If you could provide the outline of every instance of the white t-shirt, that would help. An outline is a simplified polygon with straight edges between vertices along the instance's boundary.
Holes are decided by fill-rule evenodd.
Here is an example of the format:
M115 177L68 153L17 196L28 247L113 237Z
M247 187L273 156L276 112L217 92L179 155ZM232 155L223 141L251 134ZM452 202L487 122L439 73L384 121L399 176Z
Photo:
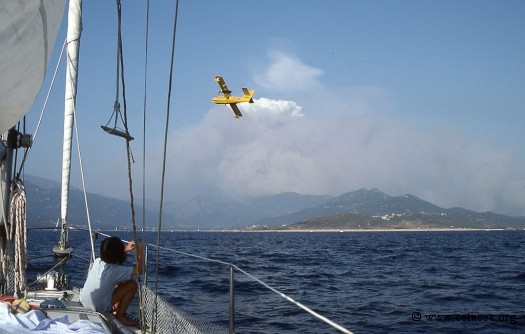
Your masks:
M89 272L84 286L80 292L80 300L83 306L96 311L102 312L111 311L112 306L111 303L113 293L116 285L132 278L132 274L133 268L115 264L107 264L98 257L94 262L92 267Z

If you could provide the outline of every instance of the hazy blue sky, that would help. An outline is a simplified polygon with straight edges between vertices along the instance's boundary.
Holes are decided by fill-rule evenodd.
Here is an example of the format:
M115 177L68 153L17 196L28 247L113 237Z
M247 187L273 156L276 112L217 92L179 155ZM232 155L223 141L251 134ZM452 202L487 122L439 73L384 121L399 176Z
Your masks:
M525 19L525 1L186 1L182 0L179 8L168 154L167 199L183 198L202 193L221 194L237 198L289 191L336 195L364 187L377 188L390 195L410 193L444 207L460 206L474 210L525 215ZM81 42L77 107L79 131L88 191L127 199L127 169L124 140L107 135L100 128L110 118L115 98L116 44L116 6L112 0L84 0L84 28ZM174 1L151 1L148 75L147 168L148 197L158 198L174 7ZM133 142L135 191L141 193L142 157L142 119L144 92L145 1L123 1L122 7L126 93ZM26 173L58 180L60 176L64 70L55 86ZM242 86L255 90L255 105L239 105L245 116L237 120L226 106L215 106L209 101L218 92L215 76L222 75L233 92L240 95ZM42 93L28 117L35 124L42 101ZM65 34L65 20L53 55L56 60ZM77 158L73 163L72 184L79 186ZM53 75L53 60L47 75Z

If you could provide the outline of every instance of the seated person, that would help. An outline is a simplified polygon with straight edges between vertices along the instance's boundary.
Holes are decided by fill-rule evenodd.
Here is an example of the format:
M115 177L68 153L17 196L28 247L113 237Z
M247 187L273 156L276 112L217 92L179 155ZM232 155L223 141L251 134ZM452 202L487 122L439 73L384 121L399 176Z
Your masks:
M135 248L135 243L132 241L125 246L120 238L116 237L109 237L102 241L100 248L100 258L95 259L91 269L90 269L85 283L80 293L80 300L83 306L92 310L100 312L112 312L116 319L126 326L137 326L137 323L127 317L126 311L138 288L138 283L132 278L143 273L143 248L141 243L137 243L137 255L138 263L133 267L122 266L126 259L126 254Z

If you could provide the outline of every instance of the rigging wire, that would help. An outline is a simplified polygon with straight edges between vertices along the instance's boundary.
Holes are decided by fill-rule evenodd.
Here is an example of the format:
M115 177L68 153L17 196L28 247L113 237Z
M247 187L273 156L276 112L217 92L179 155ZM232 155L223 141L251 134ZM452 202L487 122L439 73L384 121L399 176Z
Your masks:
M143 157L142 161L143 165L142 178L142 208L143 206L142 215L142 241L146 240L145 239L145 220L146 222L145 214L146 202L145 204L146 192L146 184L145 180L146 176L146 129L147 97L147 83L148 61L148 55L149 33L149 21L150 1L148 0L147 2L146 21L145 54L145 58L144 85L143 112Z
M165 178L166 170L166 164L167 148L169 124L170 109L170 105L172 88L175 46L178 15L179 4L179 0L177 0L175 4L175 14L174 19L171 52L171 57L170 72L168 92L167 103L166 118L164 140L163 157L163 161L161 181L160 206L159 211L159 217L157 239L157 248L155 268L155 278L154 301L154 308L153 313L155 317L155 320L153 325L155 330L158 314L158 303L157 299L158 293L158 284L159 264L160 252L159 254L161 228L162 224L163 203L164 197Z
M80 41L80 33L68 37L66 40L67 47L66 52L67 61L66 62L66 104L64 118L64 152L69 149L69 161L66 167L63 160L62 181L62 195L66 201L61 202L61 208L65 210L61 217L61 234L58 246L62 249L69 248L69 252L71 252L68 243L69 232L65 227L67 223L67 215L69 195L69 187L71 167L71 146L72 138L66 138L66 125L67 121L71 116L71 122L76 124L76 114L75 110L76 106L78 70L78 44ZM74 61L69 51L75 52L73 44L77 44L75 57ZM73 131L73 124L67 124L68 131ZM67 105L71 105L71 115L67 109ZM78 135L77 137L77 146L78 144ZM64 179L68 180L64 183ZM73 49L69 50L71 46ZM70 125L72 128L68 129Z
M159 255L160 251L165 251L180 254L186 256L195 258L209 262L216 263L230 267L240 272L266 288L293 304L333 327L344 333L352 334L352 332L340 325L316 312L308 307L276 289L260 279L232 263L210 258L195 254L185 252L163 246L146 243L147 246L155 247L157 250L157 258ZM108 237L112 236L99 231L97 233L103 236ZM77 230L81 230L85 231L86 230L72 227L68 229ZM122 238L122 242L127 243L128 241ZM157 324L154 321L154 326ZM155 332L154 328L152 332Z
M16 178L19 178L24 166L26 160L31 148L35 141L42 121L44 113L45 112L52 88L54 87L54 83L57 76L58 70L60 66L62 57L64 53L65 47L67 44L67 39L65 39L61 50L60 55L55 68L51 83L49 88L40 113L39 119L32 138L32 145L25 150L22 160L21 164L17 173Z
M147 0L145 42L144 78L143 114L143 144L142 167L142 226L141 241L143 244L145 240L146 204L146 136L147 92L148 57L149 33L149 23L150 1ZM144 305L144 300L143 289L139 289L140 315L141 332L146 333L146 311ZM147 286L147 269L144 272L144 279L141 281L144 288L144 291ZM140 283L140 275L139 277L139 285Z
M81 153L80 146L78 131L76 113L76 109L77 108L73 107L73 116L77 146L78 158L79 158L80 172L82 184L83 193L87 219L90 235L92 235L92 228L88 203L87 194L85 183L85 179L84 175L82 157ZM95 255L95 249L94 242L93 238L90 238L91 252L91 264L95 260L96 256Z
M348 334L352 334L352 332L342 326L318 313L301 303L295 300L289 296L281 292L255 276L244 270L232 263L210 258L203 256L195 254L189 253L166 247L150 244L146 245L157 248L157 252L161 251L165 251L179 254L213 263L216 263L230 267L240 272L266 288L276 294L283 298L289 302L297 306L322 321L337 329L341 332ZM110 235L105 234L102 232L98 232L104 236L109 237ZM127 242L126 240L122 239L123 242Z

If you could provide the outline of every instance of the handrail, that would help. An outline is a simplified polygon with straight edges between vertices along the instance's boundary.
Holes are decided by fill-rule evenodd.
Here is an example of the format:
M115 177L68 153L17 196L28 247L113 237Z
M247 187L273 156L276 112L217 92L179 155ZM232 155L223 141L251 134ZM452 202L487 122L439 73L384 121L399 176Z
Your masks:
M301 303L296 301L292 298L267 284L265 282L242 269L232 263L228 263L223 261L217 260L194 254L184 252L161 246L158 247L160 249L177 253L183 255L196 258L210 262L222 264L230 267L230 333L234 333L234 328L232 322L234 319L234 307L233 278L234 280L233 269L234 269L247 276L261 285L280 296L289 302L295 305L336 329L343 333L349 334L353 334L352 332L337 323L318 313ZM149 245L153 247L157 245Z
M343 333L349 334L353 334L352 332L340 325L306 306L283 293L251 274L232 263L227 262L215 259L208 258L204 256L189 253L177 250L162 246L158 246L158 250L162 250L177 253L186 256L195 258L212 263L216 263L230 267L230 308L229 306L230 313L229 317L230 321L230 333L234 333L234 288L234 277L233 272L236 270L245 275L266 288L307 312L336 329ZM157 248L156 244L145 243L146 246ZM110 235L101 232L97 232L103 236L110 237ZM127 243L129 241L122 239L122 241Z

